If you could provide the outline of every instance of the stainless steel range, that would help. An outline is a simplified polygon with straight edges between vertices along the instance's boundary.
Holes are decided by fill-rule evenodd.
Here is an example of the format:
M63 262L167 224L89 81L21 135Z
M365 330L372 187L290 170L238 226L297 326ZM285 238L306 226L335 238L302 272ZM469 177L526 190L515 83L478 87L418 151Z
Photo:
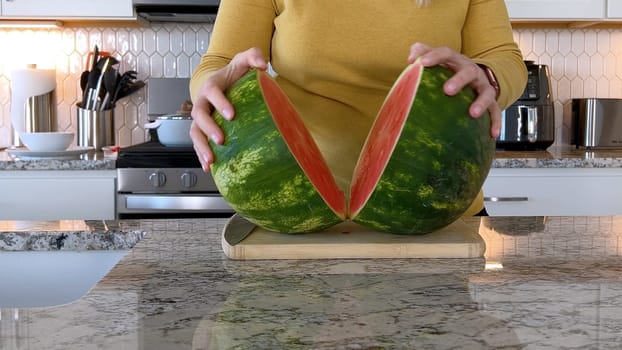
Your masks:
M167 147L160 143L155 130L149 129L149 141L120 149L117 159L117 218L166 217L229 216L235 212L224 200L218 191L211 175L202 171L200 163L192 147ZM188 99L188 79L151 79L148 83L148 106L147 111L149 119L174 112L182 102Z

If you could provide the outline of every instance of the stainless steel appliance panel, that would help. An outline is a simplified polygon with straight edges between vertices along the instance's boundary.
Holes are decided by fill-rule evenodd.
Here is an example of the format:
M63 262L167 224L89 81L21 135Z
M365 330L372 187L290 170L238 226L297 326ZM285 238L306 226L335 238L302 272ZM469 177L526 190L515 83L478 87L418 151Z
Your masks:
M149 78L147 85L147 114L150 120L155 120L156 117L168 114L174 113L181 108L183 102L190 99L189 84L190 78Z
M147 193L178 193L201 192L212 192L216 193L218 191L211 174L204 172L200 169L172 168L122 168L117 170L118 176L118 181L117 188L118 192Z
M622 148L622 99L601 98L572 99L572 120L573 134L571 143L579 147L585 147Z
M219 194L151 194L131 194L119 193L117 196L117 213L122 215L125 214L156 214L160 213L173 214L204 213L215 214L219 213L226 214L232 214L234 211Z

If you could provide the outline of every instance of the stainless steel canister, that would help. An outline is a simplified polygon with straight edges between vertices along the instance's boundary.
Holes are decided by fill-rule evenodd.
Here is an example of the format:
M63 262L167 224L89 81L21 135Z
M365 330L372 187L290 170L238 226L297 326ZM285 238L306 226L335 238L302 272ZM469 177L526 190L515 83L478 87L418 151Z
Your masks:
M77 145L80 147L93 147L97 150L105 146L115 145L115 134L113 109L103 110L92 110L84 109L79 102L77 105Z
M56 102L54 89L44 94L28 97L24 104L24 128L23 132L48 132L57 131ZM13 142L13 146L23 146L19 137L20 131L14 129Z

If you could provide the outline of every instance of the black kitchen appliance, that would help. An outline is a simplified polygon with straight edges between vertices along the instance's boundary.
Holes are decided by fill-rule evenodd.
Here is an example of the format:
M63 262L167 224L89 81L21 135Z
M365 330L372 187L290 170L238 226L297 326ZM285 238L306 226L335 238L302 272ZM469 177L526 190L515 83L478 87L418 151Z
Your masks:
M550 89L550 78L548 66L534 63L533 61L525 61L528 73L528 81L523 93L516 102L502 112L502 123L500 135L496 141L497 148L511 150L543 150L554 144L555 124L553 102Z
M221 0L132 0L133 7L138 17L150 22L167 22L204 23L213 23Z
M168 147L161 144L154 129L150 129L147 142L121 148L118 153L116 164L117 170L117 215L118 219L131 218L164 217L230 217L234 212L219 193L211 175L204 172L192 147ZM178 78L164 78L160 79L150 79L147 85L147 112L149 119L170 113L178 109L181 104L188 99L188 79Z

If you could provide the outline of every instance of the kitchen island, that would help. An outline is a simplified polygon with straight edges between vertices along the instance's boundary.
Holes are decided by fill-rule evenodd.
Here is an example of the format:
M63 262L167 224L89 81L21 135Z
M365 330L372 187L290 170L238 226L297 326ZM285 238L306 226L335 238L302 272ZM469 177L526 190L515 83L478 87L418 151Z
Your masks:
M83 298L67 305L25 309L1 309L0 348L8 349L414 349L619 348L622 341L622 216L601 217L549 217L469 218L464 221L478 230L487 246L485 257L472 259L377 259L236 261L227 259L222 252L220 234L227 219L142 220L107 222L106 230L122 232L143 232L142 238L119 263ZM51 234L64 234L63 223L5 223L0 228L6 234L28 236L29 225L52 225Z
M582 148L578 149L572 146L553 146L546 150L528 151L511 151L497 150L491 168L574 168L599 167L618 168L622 167L622 149L603 149L589 150ZM52 158L32 159L20 159L12 156L5 150L0 150L0 171L29 170L106 170L115 169L116 154L108 156L100 152L93 152L84 154L73 160L60 160Z
M115 249L118 235L127 238L121 246L132 250L87 294L73 303L42 308L0 308L0 349L390 349L428 349L618 348L622 342L622 216L544 216L466 218L486 241L486 257L473 259L378 259L233 261L223 254L220 235L227 219L134 220L86 222L63 221L59 222L0 221L0 255L10 250L48 249ZM622 151L587 151L565 147L536 152L497 152L492 168L622 168ZM35 171L114 171L114 160L94 153L75 160L17 160L0 151L0 170L8 172Z

